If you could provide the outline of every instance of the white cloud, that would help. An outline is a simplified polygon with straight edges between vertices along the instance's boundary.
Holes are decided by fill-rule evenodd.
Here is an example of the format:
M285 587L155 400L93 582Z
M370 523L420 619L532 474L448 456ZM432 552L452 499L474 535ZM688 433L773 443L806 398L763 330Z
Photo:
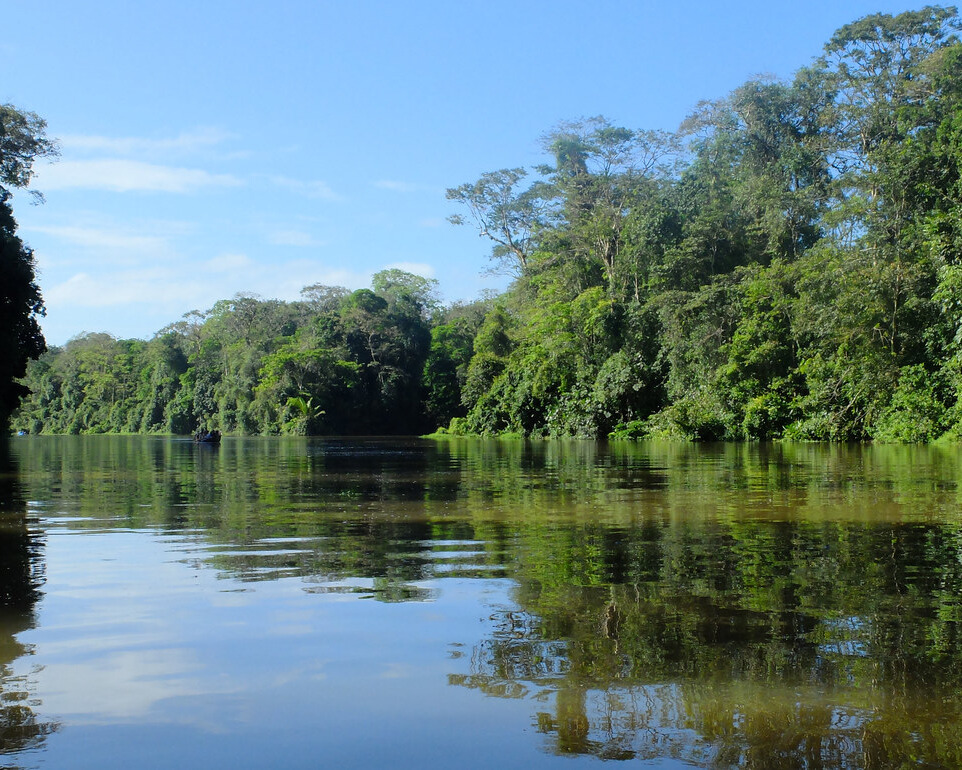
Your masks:
M438 218L426 218L419 220L418 225L425 228L435 228L440 227L444 224L445 220Z
M427 278L433 278L435 275L435 270L433 266L426 263L404 262L396 262L385 265L385 269L398 269Z
M305 247L319 246L324 244L308 233L296 230L279 230L270 234L269 241L272 245Z
M328 200L339 200L340 198L327 183L319 180L308 181L282 176L273 176L270 181L277 186L313 198Z
M63 151L68 154L87 152L115 155L148 155L178 153L190 153L208 149L219 144L232 137L229 133L210 127L183 132L174 137L164 138L125 137L111 137L91 135L67 135L59 137L59 142Z
M418 186L412 183L392 180L380 180L373 183L375 187L401 193L409 193L417 190Z
M253 264L252 260L247 256L243 254L224 254L208 260L202 265L202 269L208 272L233 272L250 268Z
M88 249L142 253L156 253L165 251L167 246L166 239L158 236L135 234L104 229L78 226L35 226L30 228L30 232L39 232Z
M300 290L305 286L316 284L332 286L343 286L351 290L370 285L371 273L354 270L344 267L331 267L314 260L293 260L284 264L266 268L258 281L252 284L261 295L286 300L300 299Z
M211 173L204 170L160 165L125 159L64 161L39 167L36 176L36 187L45 191L68 189L91 189L124 192L138 191L146 192L191 193L203 188L220 187L235 187L243 185L243 181L232 175Z
M148 268L140 270L114 271L104 275L91 275L85 272L76 273L64 282L44 290L45 301L51 306L60 306L61 310L67 307L106 307L135 304L144 307L178 307L183 304L193 306L206 297L204 288L200 281L175 277L170 271L162 268Z
M323 265L313 260L295 260L280 264L256 262L246 255L229 253L214 257L198 264L195 269L185 270L183 262L175 260L144 267L98 273L88 270L77 272L62 282L44 289L46 304L61 313L74 308L107 308L133 305L143 314L165 313L173 320L189 308L208 307L215 302L238 293L253 292L265 298L298 300L302 287L316 283L345 286L351 289L369 285L370 273Z

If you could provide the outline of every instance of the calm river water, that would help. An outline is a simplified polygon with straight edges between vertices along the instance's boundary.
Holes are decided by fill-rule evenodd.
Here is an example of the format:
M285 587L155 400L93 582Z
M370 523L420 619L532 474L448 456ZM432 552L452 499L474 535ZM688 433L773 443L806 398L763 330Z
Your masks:
M0 766L30 768L573 767L608 759L646 767L853 768L962 767L962 452L953 448L654 444L388 439L226 439L219 449L176 439L133 437L23 437L0 443Z

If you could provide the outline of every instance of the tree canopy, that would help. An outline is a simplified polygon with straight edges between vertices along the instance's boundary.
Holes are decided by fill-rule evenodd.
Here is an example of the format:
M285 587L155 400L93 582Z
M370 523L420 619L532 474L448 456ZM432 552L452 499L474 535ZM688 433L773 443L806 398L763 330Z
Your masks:
M23 429L48 431L157 430L184 432L201 424L243 432L402 432L442 426L455 433L632 438L866 440L914 442L962 435L962 57L956 9L930 6L914 12L870 15L838 29L820 55L788 81L754 78L725 96L700 102L674 133L622 126L599 116L561 123L541 137L546 161L531 168L504 167L447 191L460 210L450 221L472 226L491 243L493 263L514 277L505 294L469 305L441 306L433 281L393 269L374 275L371 290L308 286L295 304L239 296L173 325L149 342L78 339L34 365L26 381L35 393L16 418Z
M517 279L485 326L501 335L496 346L477 338L464 394L467 416L453 427L465 432L600 436L924 440L957 435L960 415L959 216L962 206L959 166L960 45L956 10L934 6L893 16L877 13L839 29L816 60L788 82L754 79L723 98L700 103L673 137L624 127L599 118L563 124L543 139L553 162L539 167L529 189L521 186L523 168L515 171L496 206L465 184L456 198L472 211L514 211L535 197L542 213ZM504 241L481 219L478 230L493 240L495 259L504 255Z
M37 319L44 314L44 305L35 277L35 264L32 252L17 235L17 226L11 207L11 188L25 188L31 180L34 161L41 157L56 155L56 145L45 136L46 123L35 114L21 111L8 104L0 105L0 432L6 432L11 413L27 393L27 388L17 380L25 375L28 360L37 358L45 349L45 343ZM40 200L39 192L33 195Z

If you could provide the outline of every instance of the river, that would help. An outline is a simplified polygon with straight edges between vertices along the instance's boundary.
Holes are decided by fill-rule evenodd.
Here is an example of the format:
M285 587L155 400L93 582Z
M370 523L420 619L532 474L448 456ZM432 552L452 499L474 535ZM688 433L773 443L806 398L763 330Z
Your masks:
M945 447L545 442L471 440L226 438L218 448L169 437L27 437L0 443L0 766L26 768L574 767L610 760L646 767L855 768L962 767L962 450Z

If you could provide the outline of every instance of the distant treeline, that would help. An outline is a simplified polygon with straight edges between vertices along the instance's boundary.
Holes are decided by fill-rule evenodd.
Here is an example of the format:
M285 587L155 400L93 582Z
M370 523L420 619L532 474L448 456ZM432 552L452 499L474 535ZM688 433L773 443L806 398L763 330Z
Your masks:
M406 434L424 432L460 413L459 386L471 354L471 341L485 314L483 303L439 309L433 298L434 282L396 269L375 274L372 288L350 292L340 287L310 286L302 291L303 301L285 302L241 295L218 303L206 313L192 313L147 340L118 340L106 334L86 334L48 352L31 365L25 382L32 392L15 417L13 428L34 433L190 433L202 428L249 434Z
M865 17L837 31L819 58L789 81L751 80L723 99L700 103L676 133L626 129L599 117L563 124L543 138L549 163L530 169L501 169L447 193L465 212L451 221L476 225L494 244L493 257L516 276L509 290L496 300L442 309L431 303L432 282L395 271L377 275L371 290L310 289L301 303L267 302L241 296L166 329L149 342L117 341L102 335L86 336L44 356L27 374L32 394L14 424L29 431L190 431L201 425L242 432L413 433L445 424L458 433L684 438L926 441L958 437L962 418L962 54L955 8L928 7L916 12Z

